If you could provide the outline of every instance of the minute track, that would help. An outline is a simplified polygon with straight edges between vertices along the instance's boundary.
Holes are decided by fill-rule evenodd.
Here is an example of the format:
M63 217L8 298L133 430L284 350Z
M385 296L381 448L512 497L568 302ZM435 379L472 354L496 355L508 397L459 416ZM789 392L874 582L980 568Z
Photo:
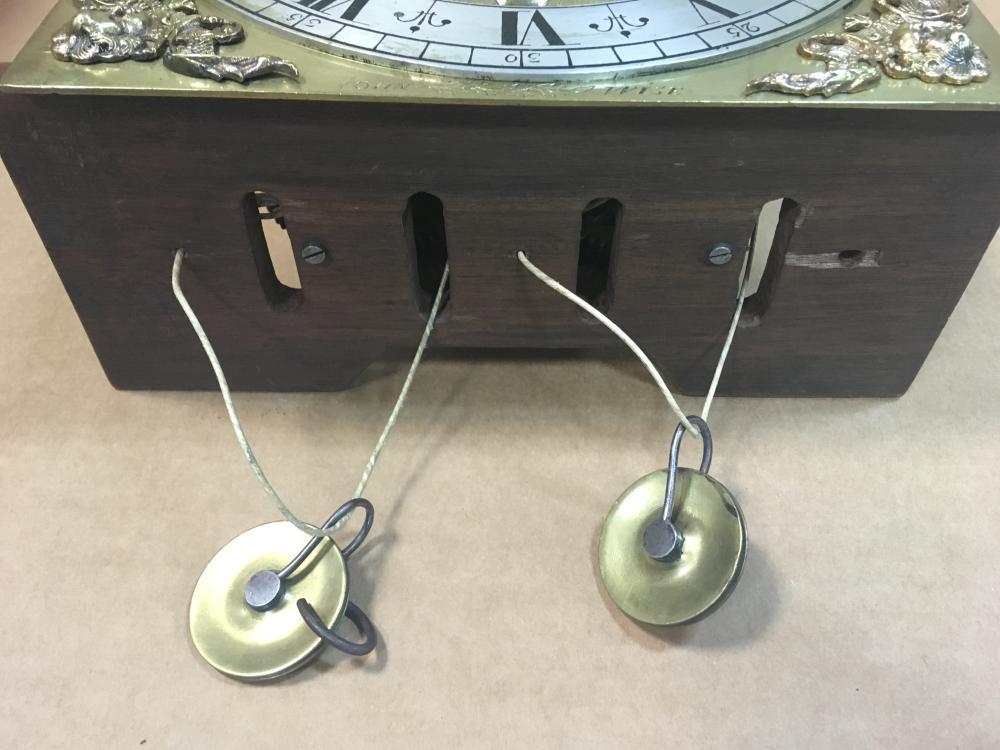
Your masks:
M329 53L370 63L473 78L545 81L610 78L702 65L757 50L801 34L853 4L844 0L633 0L619 2L569 5L492 5L451 0L219 0L265 23L294 35L302 43Z

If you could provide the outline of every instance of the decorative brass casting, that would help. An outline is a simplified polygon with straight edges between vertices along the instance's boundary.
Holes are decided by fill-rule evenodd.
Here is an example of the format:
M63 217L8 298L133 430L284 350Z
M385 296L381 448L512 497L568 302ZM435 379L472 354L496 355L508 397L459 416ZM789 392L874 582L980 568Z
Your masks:
M768 91L809 96L820 94L826 97L839 93L853 93L877 86L883 73L898 79L917 77L926 82L960 85L987 80L990 70L990 62L985 54L964 31L970 12L969 0L874 0L874 11L866 15L845 17L843 24L845 33L830 33L811 36L800 44L798 50L803 57L827 63L825 71L809 73L773 73L752 81L746 87L746 94Z
M52 38L52 53L58 60L83 64L110 63L127 60L148 61L161 58L169 69L188 76L242 82L267 75L281 75L297 79L299 72L294 64L279 57L269 56L231 57L218 55L219 46L240 43L246 35L241 24L218 17L199 15L195 0L75 0L79 12L72 21Z

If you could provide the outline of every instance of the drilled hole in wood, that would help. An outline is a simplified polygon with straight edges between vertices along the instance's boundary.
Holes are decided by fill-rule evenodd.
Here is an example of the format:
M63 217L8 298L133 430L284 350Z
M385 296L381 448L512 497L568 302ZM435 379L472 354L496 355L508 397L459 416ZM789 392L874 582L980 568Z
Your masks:
M301 284L291 242L280 202L276 197L261 191L254 191L244 196L243 209L252 254L262 289L268 302L275 306L284 305L301 294Z
M430 312L448 261L447 242L443 202L437 197L425 191L414 194L408 199L403 218L404 232L413 265L416 284L417 305L422 315L427 316ZM446 284L440 312L446 308L449 298L451 281Z
M841 265L845 267L852 267L858 265L862 260L864 256L862 252L858 250L845 250L838 253L838 259Z
M613 294L613 274L617 240L622 213L622 204L614 198L599 198L589 202L582 213L577 272L576 292L596 308L606 313L610 310ZM587 315L586 320L591 321L591 317Z

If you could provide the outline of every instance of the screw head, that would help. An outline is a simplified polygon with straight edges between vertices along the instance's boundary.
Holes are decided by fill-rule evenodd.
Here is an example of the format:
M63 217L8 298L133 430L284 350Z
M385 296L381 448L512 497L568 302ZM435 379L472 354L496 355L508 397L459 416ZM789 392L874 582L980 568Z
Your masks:
M711 247L706 256L707 261L713 265L724 265L730 262L734 255L733 247L727 243L716 243Z
M284 591L283 581L279 578L277 572L269 570L264 570L254 573L245 585L244 594L244 599L247 605L258 611L265 611L274 607L279 601Z
M301 249L301 257L305 262L316 265L323 263L326 259L327 253L326 249L320 245L315 243L310 243Z
M683 536L669 520L660 519L654 522L647 527L643 535L643 548L650 557L659 561L667 561L679 551L683 541Z

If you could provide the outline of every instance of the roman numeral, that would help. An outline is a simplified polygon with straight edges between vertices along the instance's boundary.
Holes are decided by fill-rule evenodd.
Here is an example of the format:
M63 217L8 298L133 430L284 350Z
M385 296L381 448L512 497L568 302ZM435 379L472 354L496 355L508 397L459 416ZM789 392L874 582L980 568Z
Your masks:
M306 8L320 12L324 12L332 8L337 8L343 5L349 6L338 16L344 20L353 21L370 0L296 0L298 4Z
M740 14L732 11L709 0L689 0L692 6L705 23L709 23L699 8L700 7L729 19L738 17Z
M563 41L541 12L536 10L532 14L522 35L518 36L520 11L502 11L501 18L501 44L506 46L523 45L525 39L533 26L538 30L549 45L565 45Z

